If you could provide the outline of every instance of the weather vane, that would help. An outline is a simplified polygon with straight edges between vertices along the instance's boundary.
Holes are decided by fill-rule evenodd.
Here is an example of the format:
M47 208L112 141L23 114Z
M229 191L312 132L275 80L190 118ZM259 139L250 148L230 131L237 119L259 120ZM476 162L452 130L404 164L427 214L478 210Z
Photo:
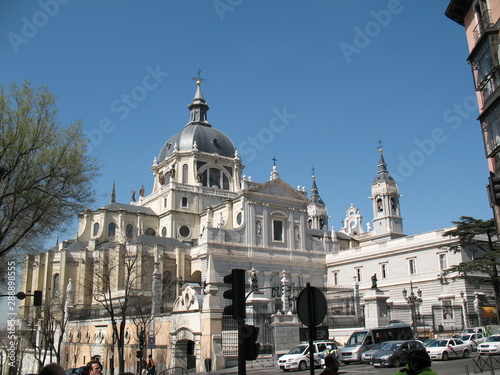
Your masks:
M193 80L195 80L197 85L201 85L203 80L204 82L206 79L201 78L201 72L202 72L200 67L199 67L197 72L197 76L196 77L192 77Z
M382 149L382 141L379 139L377 143L378 143L378 147L377 147L379 150L380 152Z

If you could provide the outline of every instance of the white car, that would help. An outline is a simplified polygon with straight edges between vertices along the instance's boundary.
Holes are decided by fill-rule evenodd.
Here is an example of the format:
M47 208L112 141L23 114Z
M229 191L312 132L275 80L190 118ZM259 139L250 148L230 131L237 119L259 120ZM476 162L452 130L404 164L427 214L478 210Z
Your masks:
M467 334L463 334L458 338L460 339L465 342L465 343L470 345L471 351L477 350L478 345L482 343L486 340L485 336L481 333L471 333Z
M300 344L288 352L289 353L283 355L278 358L278 367L285 372L292 370L297 370L302 371L308 369L310 364L309 344ZM322 363L322 359L327 350L327 346L330 345L335 351L335 355L338 355L338 348L333 342L319 341L314 341L314 367L321 367Z
M461 339L455 338L451 338L447 339L439 339L431 343L426 348L431 360L448 360L449 358L460 357L466 358L470 356L471 349L470 348L470 344L464 343Z
M484 342L477 347L477 350L480 355L487 354L500 354L500 335L493 335L489 337L488 337L485 342Z

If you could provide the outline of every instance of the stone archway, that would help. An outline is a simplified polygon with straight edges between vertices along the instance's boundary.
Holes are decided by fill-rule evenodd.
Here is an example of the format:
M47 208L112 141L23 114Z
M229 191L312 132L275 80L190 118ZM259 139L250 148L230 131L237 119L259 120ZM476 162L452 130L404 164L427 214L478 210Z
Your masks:
M180 367L184 368L188 370L192 369L196 369L197 361L196 343L199 338L188 329L186 328L182 328L177 331L175 335L173 335L174 343L173 341L174 348L173 363L174 367Z
M175 349L176 356L175 357L176 367L182 367L189 371L191 369L196 369L195 341L184 339L176 342Z

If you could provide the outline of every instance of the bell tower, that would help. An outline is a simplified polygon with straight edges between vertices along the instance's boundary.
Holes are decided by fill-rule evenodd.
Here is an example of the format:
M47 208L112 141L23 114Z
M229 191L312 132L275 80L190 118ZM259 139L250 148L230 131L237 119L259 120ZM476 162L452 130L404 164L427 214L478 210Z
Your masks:
M383 237L388 236L392 238L397 237L404 236L402 220L400 209L400 204L399 200L400 196L397 184L389 173L383 155L383 151L379 147L379 161L377 174L372 184L371 190L372 194L371 198L373 209L373 227L374 235Z
M315 179L314 171L313 170L311 194L307 208L308 218L308 227L313 229L328 230L328 215L326 205L321 198L319 194Z

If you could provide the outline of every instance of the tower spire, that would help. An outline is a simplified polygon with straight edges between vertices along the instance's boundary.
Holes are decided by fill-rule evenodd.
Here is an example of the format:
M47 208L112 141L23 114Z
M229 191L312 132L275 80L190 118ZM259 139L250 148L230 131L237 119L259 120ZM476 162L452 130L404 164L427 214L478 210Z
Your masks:
M316 182L316 177L314 173L314 169L313 167L312 180L311 194L307 208L308 218L308 224L309 228L315 229L326 230L328 227L328 217L326 205L320 197Z
M116 198L115 187L115 183L113 180L112 189L110 200L110 203L116 203Z
M200 125L211 126L207 120L207 111L210 109L203 97L201 86L202 82L206 80L201 77L201 69L198 69L197 76L191 78L196 81L197 88L192 103L187 106L190 111L190 122L186 125L193 125L197 124Z

